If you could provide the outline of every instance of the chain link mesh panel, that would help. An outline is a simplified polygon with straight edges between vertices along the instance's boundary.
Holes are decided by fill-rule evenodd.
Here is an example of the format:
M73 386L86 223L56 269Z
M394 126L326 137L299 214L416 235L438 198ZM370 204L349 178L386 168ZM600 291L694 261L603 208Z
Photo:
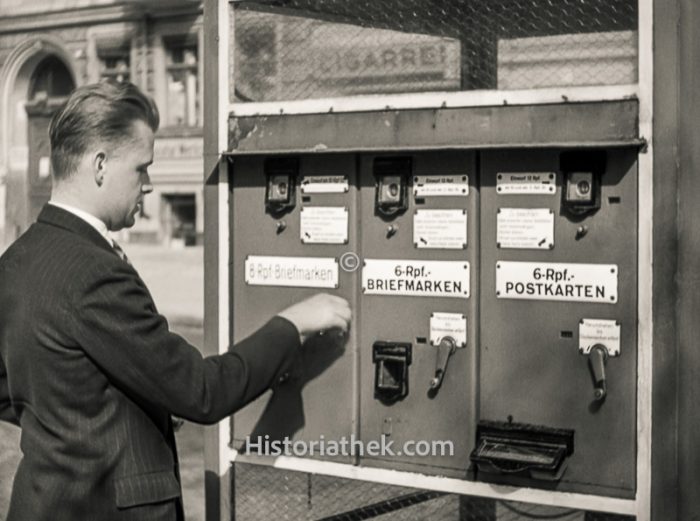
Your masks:
M232 467L232 503L233 521L358 521L370 519L378 521L413 521L420 520L443 521L521 521L544 520L573 521L635 521L632 517L472 497L395 486L277 469L270 467L236 462Z
M238 102L294 100L370 94L485 89L527 89L560 86L632 84L637 82L637 0L239 0L234 0L233 21L234 46L233 65L234 100Z

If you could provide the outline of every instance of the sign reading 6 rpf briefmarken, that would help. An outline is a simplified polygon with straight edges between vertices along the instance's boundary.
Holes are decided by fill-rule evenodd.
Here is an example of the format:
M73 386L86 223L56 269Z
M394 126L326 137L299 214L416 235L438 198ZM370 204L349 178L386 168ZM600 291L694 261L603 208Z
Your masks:
M510 299L547 300L583 302L617 303L618 294L618 265L608 264L594 264L499 261L496 265L496 298Z
M411 260L365 259L362 271L362 290L365 295L380 295L436 297L469 298L470 288L469 263L465 261L435 261Z

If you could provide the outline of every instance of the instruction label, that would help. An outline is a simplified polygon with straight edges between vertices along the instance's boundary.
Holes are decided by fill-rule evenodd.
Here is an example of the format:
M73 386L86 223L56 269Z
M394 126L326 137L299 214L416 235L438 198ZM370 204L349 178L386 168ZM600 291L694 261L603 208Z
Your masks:
M464 249L467 245L467 210L426 210L416 210L414 216L413 237L415 248Z
M250 285L294 287L332 288L338 288L338 263L335 258L305 257L259 256L248 256L245 261L245 282Z
M552 172L528 172L508 173L505 172L497 174L497 185L496 190L498 194L527 194L531 195L536 194L548 194L553 195L556 191L556 174Z
M469 187L468 176L464 175L421 175L414 177L413 193L415 197L442 196L468 196L469 192Z
M303 194L324 193L345 193L349 191L349 185L348 178L343 175L307 175L302 178L301 185L301 191Z
M616 265L596 264L530 262L500 261L496 263L496 294L497 298L514 299L617 303L618 269Z
M300 212L300 235L302 243L346 244L348 240L348 210L344 207L303 207Z
M582 319L579 324L579 349L585 354L589 353L594 345L601 344L606 347L610 356L618 356L620 351L621 326L617 321L605 319Z
M362 291L368 295L384 295L468 298L470 289L469 263L465 261L431 261L409 260L365 259L362 271Z
M554 245L554 215L552 209L510 208L500 208L497 215L497 248L529 249L552 249Z
M450 336L455 340L457 347L466 347L467 343L467 319L465 315L457 313L432 312L430 318L430 337L431 345L435 346L439 345L443 337Z

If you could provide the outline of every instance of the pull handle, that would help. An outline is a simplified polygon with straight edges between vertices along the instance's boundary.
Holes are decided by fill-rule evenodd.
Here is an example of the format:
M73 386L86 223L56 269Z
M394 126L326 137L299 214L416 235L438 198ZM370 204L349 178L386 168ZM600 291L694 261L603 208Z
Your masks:
M455 353L457 346L456 341L450 336L444 336L437 347L436 366L435 374L430 383L430 390L438 390L442 384L443 379L446 372L450 357Z
M591 349L589 356L589 363L594 379L594 397L596 401L601 401L606 397L607 391L605 366L609 355L606 347L601 344L596 344Z

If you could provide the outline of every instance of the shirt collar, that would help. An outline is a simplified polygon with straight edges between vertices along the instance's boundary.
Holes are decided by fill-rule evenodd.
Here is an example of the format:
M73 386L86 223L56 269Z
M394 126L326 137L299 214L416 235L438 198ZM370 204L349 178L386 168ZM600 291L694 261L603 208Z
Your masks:
M99 232L102 237L113 247L114 241L109 235L107 227L103 221L91 214L73 206L51 200L49 204L60 208L72 214L86 222Z

